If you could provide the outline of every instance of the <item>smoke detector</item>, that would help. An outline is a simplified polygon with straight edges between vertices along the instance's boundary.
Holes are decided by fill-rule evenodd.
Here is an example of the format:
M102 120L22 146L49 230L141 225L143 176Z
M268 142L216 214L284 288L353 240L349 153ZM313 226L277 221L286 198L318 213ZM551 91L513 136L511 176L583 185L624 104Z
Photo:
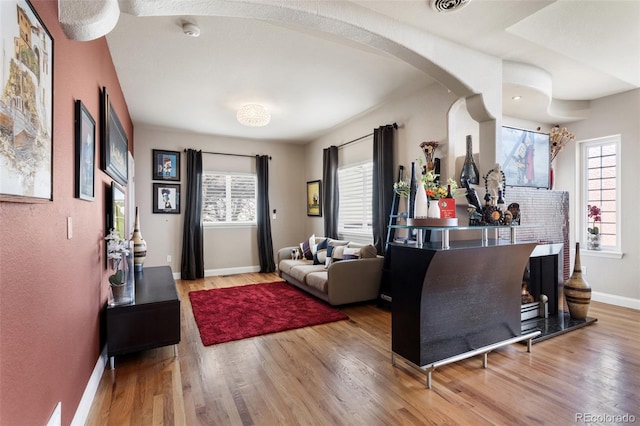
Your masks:
M198 37L200 34L200 28L194 24L190 23L187 22L182 25L182 28L185 35L192 37Z
M459 10L467 5L471 0L429 0L431 8L438 12L451 12Z

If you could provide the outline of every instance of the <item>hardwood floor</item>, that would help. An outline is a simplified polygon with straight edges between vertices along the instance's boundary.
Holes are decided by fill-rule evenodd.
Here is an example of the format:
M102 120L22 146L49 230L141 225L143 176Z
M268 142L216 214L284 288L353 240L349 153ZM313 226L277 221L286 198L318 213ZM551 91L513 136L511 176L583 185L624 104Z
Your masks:
M481 356L438 368L433 375L433 390L426 389L424 377L400 363L395 368L391 364L390 313L373 305L359 305L340 308L349 316L349 320L284 332L206 347L202 345L188 297L188 291L279 280L276 274L244 274L228 277L212 277L196 281L177 281L181 302L182 340L175 358L172 346L116 358L116 370L105 370L87 422L90 425L322 425L527 424L608 424L628 422L640 422L640 320L640 311L592 302L589 315L599 320L593 325L535 344L532 353L526 353L526 345L514 344L489 353L488 369L483 369Z

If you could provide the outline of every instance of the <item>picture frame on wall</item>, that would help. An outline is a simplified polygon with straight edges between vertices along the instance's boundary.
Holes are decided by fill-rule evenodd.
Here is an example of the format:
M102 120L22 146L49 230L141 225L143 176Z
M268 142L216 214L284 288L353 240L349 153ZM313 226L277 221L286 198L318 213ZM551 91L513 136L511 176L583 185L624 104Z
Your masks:
M111 229L115 230L122 240L126 240L126 225L127 211L126 194L124 188L114 181L112 181L109 200L107 207L107 235Z
M315 216L322 217L322 199L321 184L321 180L316 180L312 181L307 181L307 216Z
M180 184L153 183L153 213L180 214Z
M128 140L120 121L109 99L106 87L103 87L101 94L101 169L120 184L126 185L128 181Z
M176 151L171 151L152 149L152 180L180 181L180 152Z
M506 186L542 188L549 188L550 180L550 143L549 134L535 131L503 126L501 141L497 144L496 151L497 161L505 175Z
M53 68L54 47L53 38L35 10L28 1L24 0L2 2L3 20L0 28L1 56L0 89L0 99L4 100L0 106L0 155L0 201L33 203L53 201Z
M75 197L89 201L93 201L95 196L95 121L81 100L76 100L75 105L75 180Z

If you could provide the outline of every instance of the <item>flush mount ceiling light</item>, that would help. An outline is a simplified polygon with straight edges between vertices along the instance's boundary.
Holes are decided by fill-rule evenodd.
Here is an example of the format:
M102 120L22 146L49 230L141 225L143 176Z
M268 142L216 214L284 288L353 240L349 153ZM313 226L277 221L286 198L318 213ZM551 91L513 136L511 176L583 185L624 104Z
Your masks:
M239 123L245 126L252 127L262 127L267 125L270 121L271 117L269 113L264 106L257 104L248 104L241 107L237 112L237 119Z
M521 99L521 96L520 95L516 95L512 97L513 98L511 99L516 101Z
M471 0L429 0L431 8L438 12L451 12L459 10L467 5Z
M182 26L183 31L185 35L192 37L198 37L200 34L200 28L194 24L186 22Z

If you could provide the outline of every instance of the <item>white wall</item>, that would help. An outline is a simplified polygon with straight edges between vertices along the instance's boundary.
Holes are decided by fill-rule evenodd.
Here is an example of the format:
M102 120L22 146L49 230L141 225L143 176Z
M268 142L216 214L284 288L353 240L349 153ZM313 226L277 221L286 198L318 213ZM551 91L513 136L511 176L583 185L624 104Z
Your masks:
M143 127L137 126L135 130L136 204L139 208L142 234L149 246L145 266L167 265L167 254L172 256L171 267L175 274L180 271L184 201L184 192L186 188L186 158L182 154L180 183L183 196L181 214L152 214L152 187L151 172L152 148L182 152L186 148L217 152L250 155L264 154L272 156L269 166L269 188L270 208L277 211L276 219L271 221L274 255L278 248L297 243L304 233L305 201L304 162L304 146L270 141L239 139L217 136L208 136L165 129ZM256 239L256 227L248 228L206 228L204 234L205 271L207 275L255 270L259 263ZM251 158L232 157L203 154L203 169L213 171L255 171L255 160Z
M622 259L610 258L603 253L581 251L581 261L588 271L585 278L591 286L594 293L593 300L600 300L640 309L640 222L637 215L640 210L640 198L637 194L640 187L639 169L640 161L640 89L598 99L591 102L591 118L579 122L569 123L564 125L575 134L577 140L585 140L617 134L621 135L620 169L621 175L621 221L620 225L621 237ZM567 190L575 197L577 190L575 183L576 175L576 144L570 144L557 157L554 167L556 175L556 189ZM572 200L571 217L571 231L572 249L575 245L575 240L580 212L576 211L575 198Z
M438 84L433 84L408 97L393 100L333 130L308 145L305 154L305 174L306 180L322 179L322 150L331 145L339 145L373 132L374 128L395 122L402 126L396 132L396 142L394 154L395 160L394 176L397 176L397 167L400 163L405 166L405 178L409 179L411 162L423 156L419 146L422 141L436 140L443 144L447 144L447 111L456 99L454 95ZM308 218L306 224L306 234L324 235L324 228L322 218ZM351 145L357 145L357 150L367 150L372 154L373 148L373 138L368 138ZM350 145L339 151L339 156L347 156L352 149Z

